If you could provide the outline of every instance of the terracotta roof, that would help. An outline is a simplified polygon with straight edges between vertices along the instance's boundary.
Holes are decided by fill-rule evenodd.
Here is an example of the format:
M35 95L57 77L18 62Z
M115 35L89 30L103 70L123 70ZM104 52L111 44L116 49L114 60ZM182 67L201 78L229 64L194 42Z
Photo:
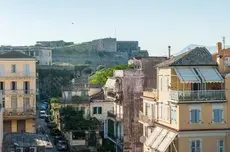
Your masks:
M34 57L24 54L18 51L10 51L12 52L7 52L3 54L0 54L0 58L34 58Z
M170 59L163 62L155 66L160 67L179 66L217 66L217 63L214 61L213 61L211 53L204 47L197 47L193 49L183 53L177 56L170 58Z

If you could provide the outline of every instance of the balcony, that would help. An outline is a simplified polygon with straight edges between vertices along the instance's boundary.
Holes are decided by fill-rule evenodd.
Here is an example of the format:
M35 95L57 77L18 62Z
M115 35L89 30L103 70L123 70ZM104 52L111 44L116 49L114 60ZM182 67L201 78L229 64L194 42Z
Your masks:
M121 121L123 118L122 114L118 114L113 111L108 111L108 117L112 118L118 121Z
M158 90L156 89L145 89L143 92L143 96L146 97L152 98L156 100L158 100Z
M219 102L224 101L226 100L225 95L225 90L206 90L184 91L175 91L171 90L170 94L171 100L173 100L177 102L189 102L193 101L194 102L202 102L200 101L209 102Z
M147 124L149 126L154 126L154 119L150 116L143 114L143 112L139 112L139 122L143 124Z
M5 95L24 95L24 96L28 95L28 96L32 95L36 95L35 92L36 91L32 89L28 90L20 89L16 89L18 90L2 90L2 94Z
M4 119L18 119L18 118L22 119L35 118L36 114L36 108L4 108Z
M9 72L5 72L0 74L0 78L32 78L32 77L36 78L36 73L34 72L26 72L28 73L22 72L14 72L16 73Z

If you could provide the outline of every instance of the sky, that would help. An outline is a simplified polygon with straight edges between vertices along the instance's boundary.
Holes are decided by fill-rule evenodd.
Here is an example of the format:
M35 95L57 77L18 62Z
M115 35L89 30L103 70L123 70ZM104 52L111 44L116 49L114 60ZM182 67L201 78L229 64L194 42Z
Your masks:
M150 55L154 56L167 54L168 45L171 45L172 53L177 53L189 44L210 45L216 45L216 41L222 41L222 37L226 36L226 44L230 44L230 7L230 0L175 0L102 0L0 0L0 45L32 45L41 40L63 40L78 43L95 39L109 37L115 37L119 40L138 40L140 47L144 50L148 50Z

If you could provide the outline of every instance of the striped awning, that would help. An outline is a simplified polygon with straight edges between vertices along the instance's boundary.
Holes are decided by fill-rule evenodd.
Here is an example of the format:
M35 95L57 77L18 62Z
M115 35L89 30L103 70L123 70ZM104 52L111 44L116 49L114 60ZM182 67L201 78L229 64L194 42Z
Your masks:
M199 78L195 72L194 69L190 68L175 68L175 71L177 75L182 83L200 83L200 79Z
M198 67L200 68L196 68L196 69L198 73L201 77L202 81L208 83L223 83L224 81L224 80L220 74L217 70L216 68L208 67Z
M159 152L165 152L168 148L169 146L173 141L177 135L178 134L167 129L164 129L160 127L155 127L153 131L150 136L149 136L145 142L145 145L151 147L151 149Z

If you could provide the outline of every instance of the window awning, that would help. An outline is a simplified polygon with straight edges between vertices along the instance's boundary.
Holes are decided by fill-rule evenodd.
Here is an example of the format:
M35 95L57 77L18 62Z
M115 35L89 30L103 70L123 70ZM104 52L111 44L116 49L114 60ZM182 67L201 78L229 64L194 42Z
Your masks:
M173 141L177 135L178 134L167 129L164 129L160 127L156 127L149 137L147 139L145 142L146 147L147 146L151 146L152 149L156 151L163 152L165 152L169 146Z
M108 78L104 87L105 87L113 89L115 88L116 80L117 79Z
M171 132L170 131L164 139L163 142L159 145L158 150L161 152L165 152L169 146L173 141L177 135L177 133Z
M186 83L200 83L200 79L199 78L195 72L192 68L175 68L175 70L181 82Z
M151 146L152 144L161 132L163 129L159 127L155 127L152 133L151 134L147 139L144 144L147 146Z
M200 68L196 68L197 71L201 77L204 82L209 83L223 83L224 81L224 80L220 74L217 70L216 68L198 67Z

